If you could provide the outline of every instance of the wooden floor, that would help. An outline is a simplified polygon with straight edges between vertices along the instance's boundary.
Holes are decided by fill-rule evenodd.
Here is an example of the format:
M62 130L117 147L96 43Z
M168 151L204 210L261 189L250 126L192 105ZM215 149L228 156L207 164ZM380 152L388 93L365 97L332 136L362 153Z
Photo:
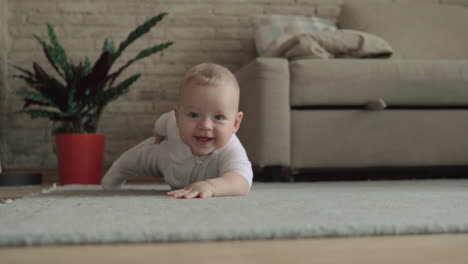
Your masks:
M34 247L20 248L0 248L0 262L5 264L28 263L42 264L59 263L75 264L90 263L110 264L127 263L190 263L217 264L222 263L231 264L250 263L254 264L265 263L271 264L276 263L325 263L332 264L336 263L383 264L405 263L446 264L455 263L464 264L468 263L468 235L428 235L426 236L412 236L332 239L314 239L263 241L244 241L222 242L146 244L122 245L89 246Z
M234 263L328 263L357 263L361 264L372 263L425 263L429 264L468 263L468 234L444 234L440 235L346 238L285 240L267 241L240 241L218 242L141 244L115 245L63 246L39 247L0 247L0 262L5 264L26 263L66 263L70 264L85 263L115 264L120 263L201 263L205 264ZM33 192L39 192L44 188L49 188L51 183L36 187L0 188L0 202L21 197Z

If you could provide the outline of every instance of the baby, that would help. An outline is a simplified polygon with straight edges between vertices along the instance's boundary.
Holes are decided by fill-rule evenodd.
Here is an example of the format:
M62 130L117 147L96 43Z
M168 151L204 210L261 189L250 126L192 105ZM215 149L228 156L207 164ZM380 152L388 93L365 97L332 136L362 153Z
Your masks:
M237 196L246 195L251 187L253 175L251 164L244 149L235 133L239 128L244 113L238 111L239 95L239 87L235 76L226 68L220 65L204 63L191 68L183 78L179 91L179 97L174 110L163 115L155 122L154 137L147 139L124 153L115 161L102 180L102 186L106 189L113 189L118 187L131 177L139 175L162 176L172 189L167 194L174 198L202 198L218 196Z

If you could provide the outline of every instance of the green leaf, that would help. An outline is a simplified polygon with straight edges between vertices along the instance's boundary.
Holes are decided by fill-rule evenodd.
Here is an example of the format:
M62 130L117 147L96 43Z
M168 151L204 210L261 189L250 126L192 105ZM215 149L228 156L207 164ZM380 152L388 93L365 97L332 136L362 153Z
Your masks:
M64 73L62 73L59 69L57 65L57 61L55 53L52 47L53 46L48 45L46 42L36 35L33 34L33 37L40 43L47 58L49 62L60 76L64 79L66 79Z
M76 108L70 108L69 111L65 112L62 112L58 113L59 118L60 116L59 120L76 119L77 119L81 118L79 109L75 107Z
M64 85L54 78L52 80L52 86L48 88L48 89L52 91L50 97L62 111L66 111L68 106L67 103L66 99L68 94L68 87Z
M83 70L85 76L89 74L91 71L92 70L90 60L88 56L86 56L84 61Z
M150 31L151 28L153 27L167 15L167 13L162 13L158 15L157 15L146 21L146 22L139 26L129 34L126 40L121 43L120 42L119 48L113 58L114 62L121 54L127 46L128 46L143 35Z
M13 94L20 96L25 100L27 100L31 102L31 104L35 104L47 106L55 106L54 102L48 98L43 96L43 95L33 92L22 90L16 90L12 92L14 93Z
M96 107L102 107L109 103L110 102L116 99L125 93L128 92L128 88L142 75L140 74L136 74L123 81L115 87L104 90L102 90L99 92L93 97L89 99L86 103L87 105L92 106L89 108Z
M108 80L109 80L108 73L111 66L111 54L107 51L103 53L95 63L90 73L86 77L82 79L79 85L77 93L78 93L78 99L82 99L88 95L93 95L104 88Z
M66 99L67 93L67 89L58 81L54 78L48 75L37 63L33 63L35 73L35 77L37 89L41 94L55 102L56 105L63 111L68 111L68 105Z
M17 65L10 64L10 66L21 72L27 76L29 77L33 77L34 74L31 71L21 67ZM16 74L15 76L17 76Z
M139 53L135 58L129 61L131 63L140 59L144 58L161 51L167 48L172 45L173 45L173 42L165 42L167 43L160 44L144 50Z
M11 77L13 78L20 79L24 80L29 86L35 90L40 91L40 90L36 84L36 80L31 77L26 76L22 75L12 75Z
M76 111L76 106L75 99L77 87L77 80L75 79L74 78L71 82L71 86L68 91L67 100L67 107L68 111L72 111L70 112Z
M27 109L29 110L25 110L19 111L28 114L29 114L32 119L41 118L46 118L52 120L58 117L59 115L59 113L57 112L44 110L38 109Z
M116 72L111 75L111 79L110 86L112 86L112 85L115 80L121 73L122 72L133 63L138 60L149 56L163 50L167 48L173 44L173 42L167 42L165 43L159 44L152 47L144 50L138 53L133 59L129 60L126 64L119 68Z
M35 79L36 83L40 86L37 87L41 88L42 86L41 92L49 97L52 97L54 91L49 88L52 86L52 79L45 71L40 65L35 62L34 61L33 66L33 67L35 75Z
M115 51L115 45L113 40L110 40L106 38L102 49L102 52L110 52L108 53L113 54Z
M52 49L53 48L42 39L38 36L34 34L33 33L33 37L40 43L44 50L45 49L47 51L51 51Z
M48 32L49 37L52 45L54 54L53 59L54 57L54 62L58 64L61 67L65 74L67 78L71 78L72 74L72 70L68 62L68 59L65 51L58 41L53 27L51 24L47 24Z

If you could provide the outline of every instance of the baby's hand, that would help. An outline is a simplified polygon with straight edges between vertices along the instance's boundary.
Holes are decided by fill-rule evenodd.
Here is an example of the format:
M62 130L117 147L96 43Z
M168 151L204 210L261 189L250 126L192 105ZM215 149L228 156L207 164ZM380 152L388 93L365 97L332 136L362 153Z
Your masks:
M205 198L215 196L215 192L213 186L209 183L205 181L202 181L191 184L183 189L174 190L167 193L167 195L173 198L184 198L188 199L197 198Z

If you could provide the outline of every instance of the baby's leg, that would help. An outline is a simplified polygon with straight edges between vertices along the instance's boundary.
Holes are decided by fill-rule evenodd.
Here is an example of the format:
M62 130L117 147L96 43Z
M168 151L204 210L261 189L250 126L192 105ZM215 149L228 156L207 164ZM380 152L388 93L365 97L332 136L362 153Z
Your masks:
M125 152L113 163L111 167L104 176L101 182L104 189L115 189L119 187L128 179L135 176L159 176L160 174L157 165L157 159L159 144L154 144L154 138L151 137Z

